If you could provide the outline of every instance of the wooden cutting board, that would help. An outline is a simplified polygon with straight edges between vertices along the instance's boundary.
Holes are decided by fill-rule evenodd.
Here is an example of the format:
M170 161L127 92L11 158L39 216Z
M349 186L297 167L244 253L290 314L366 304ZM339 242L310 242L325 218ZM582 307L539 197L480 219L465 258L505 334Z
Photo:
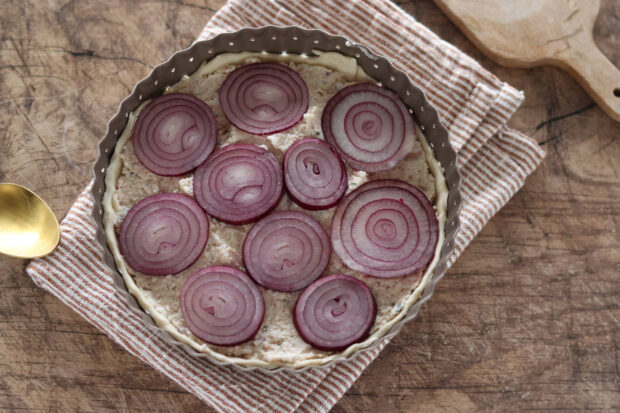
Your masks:
M595 20L599 10L600 0L435 0L435 2L471 40L494 60L503 65L526 68L543 65L552 65L560 67L572 75L610 117L620 122L620 71L600 51L593 42L592 32Z

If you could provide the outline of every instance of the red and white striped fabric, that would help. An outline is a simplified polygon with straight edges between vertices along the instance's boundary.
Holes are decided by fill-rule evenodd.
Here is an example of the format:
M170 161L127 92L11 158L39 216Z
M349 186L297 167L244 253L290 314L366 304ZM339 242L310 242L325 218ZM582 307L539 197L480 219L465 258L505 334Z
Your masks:
M432 104L439 110L444 124L450 132L452 144L459 153L459 165L463 176L462 193L464 202L453 262L488 221L523 184L526 178L543 159L544 153L532 139L506 127L506 123L523 100L523 95L488 72L472 59L438 37L387 0L326 1L318 0L231 0L212 18L199 39L248 26L279 25L298 25L344 35L354 41L367 45L376 53L386 56L425 90ZM206 361L192 358L183 351L166 343L144 325L139 314L134 313L112 286L111 273L104 266L94 236L96 228L90 218L91 200L88 186L79 197L61 224L61 242L53 255L32 261L27 270L37 285L52 293L127 350L166 375L220 412L277 411L326 412L336 403L387 343L383 341L377 350L359 354L354 360L327 368L310 370L299 374L287 373L268 375L259 372L247 373L215 366Z

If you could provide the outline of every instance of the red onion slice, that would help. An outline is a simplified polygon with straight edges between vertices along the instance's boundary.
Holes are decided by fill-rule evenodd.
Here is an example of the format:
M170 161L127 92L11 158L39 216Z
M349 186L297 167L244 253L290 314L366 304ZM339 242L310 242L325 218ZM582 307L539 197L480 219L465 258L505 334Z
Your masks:
M278 63L255 63L236 68L226 79L219 90L219 99L224 115L236 127L246 132L257 135L266 135L286 130L299 122L308 108L309 96L307 87L300 75L288 67Z
M327 234L319 222L304 213L292 211L283 211L270 214L254 225L247 235L243 247L243 257L245 266L250 275L261 285L272 290L288 292L295 291L303 288L318 278L326 268L329 260L331 249Z
M192 170L202 163L214 149L218 137L216 120L213 111L201 100L191 95L179 93L173 93L155 98L140 112L132 133L133 146L136 156L147 169L156 174L166 176L180 175Z
M329 351L343 350L352 344L362 341L368 334L376 318L376 305L373 297L367 285L361 281L351 276L340 274L336 274L317 280L312 284L299 296L294 309L294 323L299 334L304 341L316 348Z
M398 95L391 91L370 83L361 83L345 87L329 100L322 114L322 128L326 141L334 146L342 155L346 163L352 167L363 171L374 172L391 169L399 163L412 151L415 138L415 129L413 120L406 107Z
M347 189L348 181L346 168L341 158L332 147L319 139L311 138L305 138L296 142L286 151L283 162L285 183L290 197L297 203L307 209L316 210L329 208L336 205Z
M264 318L264 301L260 290L244 272L228 266L213 266L200 269L186 280L181 290L180 301L181 310L186 324L192 333L207 343L224 346L230 346L240 344L248 341L256 334Z
M199 204L212 216L222 221L233 224L241 224L251 222L265 215L276 205L281 196L283 187L283 180L281 168L273 154L258 146L249 144L231 144L216 151L196 170L193 183L194 195Z
M331 240L335 252L349 268L373 276L383 278L391 278L413 273L427 266L433 255L438 239L438 223L433 207L422 191L407 183L399 180L377 180L365 184L348 194L338 206L332 220Z
M166 275L179 273L194 263L202 252L208 240L209 224L206 214L193 199L183 194L167 193L162 193L147 197L142 200L132 207L123 220L119 232L120 249L127 262L133 269L149 275Z

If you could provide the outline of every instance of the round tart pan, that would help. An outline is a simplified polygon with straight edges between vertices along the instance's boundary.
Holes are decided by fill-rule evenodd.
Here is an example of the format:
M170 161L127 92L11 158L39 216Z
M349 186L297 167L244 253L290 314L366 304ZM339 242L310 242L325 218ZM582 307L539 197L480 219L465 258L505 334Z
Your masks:
M405 316L383 336L349 355L330 360L321 366L356 357L358 353L373 349L386 337L397 335L406 322L416 317L422 304L428 300L434 292L435 284L444 276L449 258L454 248L456 234L459 227L458 215L461 205L461 198L459 190L461 180L457 167L457 155L449 142L449 134L440 122L437 112L426 99L424 92L413 83L405 73L394 68L388 60L372 53L367 47L352 42L341 36L330 35L320 30L309 30L294 26L284 27L266 26L261 28L245 28L233 33L223 33L209 40L197 42L190 47L174 54L165 62L155 67L148 77L138 83L131 94L121 102L118 111L108 124L106 134L98 145L99 155L94 166L95 177L92 192L94 203L92 214L97 227L96 238L103 251L103 261L112 272L114 286L132 308L141 313L148 328L160 335L168 343L181 347L192 356L207 359L220 366L233 366L244 371L258 369L265 372L292 371L290 367L265 368L241 366L230 361L222 361L195 350L188 345L176 340L156 324L128 291L123 278L117 269L114 258L107 244L104 228L102 200L105 190L105 175L118 139L126 125L129 114L144 101L161 95L167 87L177 82L185 75L193 74L203 63L221 53L260 52L300 54L314 55L313 50L340 53L354 58L367 74L398 94L413 112L413 116L424 132L426 138L443 169L448 189L447 217L445 225L445 239L441 248L441 256L434 270L432 278L425 288L418 301L411 306ZM295 371L318 367L310 366Z

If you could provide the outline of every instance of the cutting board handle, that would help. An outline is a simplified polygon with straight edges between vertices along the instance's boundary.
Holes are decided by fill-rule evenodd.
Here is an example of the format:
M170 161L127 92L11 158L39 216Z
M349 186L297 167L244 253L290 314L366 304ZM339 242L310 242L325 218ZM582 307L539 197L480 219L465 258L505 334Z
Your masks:
M590 33L583 33L580 37L571 42L571 47L562 54L556 57L556 63L572 74L598 105L613 119L620 122L620 70L613 65L597 47Z

